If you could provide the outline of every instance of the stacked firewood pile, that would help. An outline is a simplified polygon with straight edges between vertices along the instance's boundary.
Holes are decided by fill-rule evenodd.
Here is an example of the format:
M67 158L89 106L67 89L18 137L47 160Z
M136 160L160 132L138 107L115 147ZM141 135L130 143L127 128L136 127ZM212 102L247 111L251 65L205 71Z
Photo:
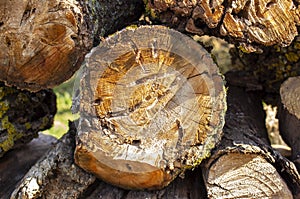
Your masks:
M300 36L300 2L296 0L231 0L227 1L217 0L158 0L148 1L132 0L104 1L60 0L34 1L0 0L0 198L230 198L300 198ZM73 100L72 111L81 113L79 120L70 122L68 132L57 142L43 135L38 136L38 132L51 127L56 110L56 98L51 89L67 80L81 67ZM235 45L230 51L232 67L224 74L219 73L218 63L202 45L191 38L196 35L215 36ZM279 129L282 137L291 149L291 156L285 156L271 146L265 124L265 114L262 101L278 108Z

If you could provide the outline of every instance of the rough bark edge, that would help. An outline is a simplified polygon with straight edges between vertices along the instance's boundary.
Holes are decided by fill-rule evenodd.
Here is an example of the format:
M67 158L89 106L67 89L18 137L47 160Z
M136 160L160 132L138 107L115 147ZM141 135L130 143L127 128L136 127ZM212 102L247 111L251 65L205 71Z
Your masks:
M52 147L54 143L56 143L57 139L49 135L44 135L46 134L39 133L39 137L24 145L20 148L15 149L10 151L1 159L0 164L0 195L2 199L6 199L10 196L14 189L16 185L24 176L28 171L37 161L40 158L48 151L48 149Z
M75 146L75 135L76 131L75 124L72 122L69 123L70 128L69 132L62 137L56 144L53 148L48 151L27 173L11 195L12 199L20 198L24 199L25 198L31 199L36 198L54 198L59 195L62 198L75 198L79 197L82 192L90 185L95 181L96 178L85 172L74 164L73 153ZM57 184L56 182L61 182Z

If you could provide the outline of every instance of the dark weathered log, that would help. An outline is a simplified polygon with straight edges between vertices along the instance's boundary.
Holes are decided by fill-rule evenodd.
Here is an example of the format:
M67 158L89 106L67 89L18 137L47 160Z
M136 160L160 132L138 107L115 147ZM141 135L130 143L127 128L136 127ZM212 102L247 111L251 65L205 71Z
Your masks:
M285 81L281 86L280 92L281 100L278 111L278 115L280 132L283 138L287 144L291 147L292 151L292 159L300 172L300 76L296 77L292 77Z
M262 45L267 46L277 44L284 46L289 45L297 34L297 30L296 25L300 25L300 8L291 0L280 1L266 0L231 0L227 1L221 0L204 0L200 1L188 0L184 1L180 0L152 0L147 1L147 8L150 14L153 18L158 19L165 24L181 31L185 31L196 34L205 34L226 37L232 42L239 44L242 49L248 52L256 51L256 45Z
M280 47L278 46L261 48L263 49L263 53L258 54L254 53L247 54L237 50L238 49L231 49L232 65L233 68L237 68L241 71L240 76L244 78L236 80L235 84L245 87L251 90L263 90L265 94L264 100L272 105L277 106L279 97L279 92L280 86L288 77L299 76L300 74L300 36L297 36L290 46L286 47Z
M206 194L202 178L201 172L199 168L192 171L187 172L184 179L178 178L166 188L159 191L153 191L149 192L143 191L129 191L110 185L98 180L93 176L85 172L74 164L73 153L75 146L75 125L71 123L69 132L62 137L56 145L40 160L31 168L14 191L11 197L13 199L19 198L26 199L32 199L43 198L50 199L59 197L60 199L79 198L88 198L92 199L97 198L131 199L142 198L165 199L169 198L188 199L193 198L202 199L206 198Z
M0 158L6 152L11 149L18 147L18 145L29 142L33 138L38 136L38 132L47 129L51 127L53 123L55 112L56 114L56 97L52 90L43 90L36 93L32 93L28 91L22 91L15 88L9 87L4 86L4 83L0 82Z
M80 108L80 121L78 141L75 154L75 160L78 165L107 182L127 189L159 189L168 185L174 178L188 169L194 168L205 158L209 156L210 151L220 139L226 107L223 80L209 54L197 43L190 38L176 31L160 26L143 26L136 29L126 29L110 37L104 41L87 56L85 72L82 77Z
M213 150L212 155L203 165L203 171L209 198L212 198L268 198L291 198L300 196L300 177L293 163L286 159L281 154L270 147L267 138L267 133L264 125L265 121L264 113L261 102L259 97L259 93L251 91L246 92L245 89L229 85L227 100L228 108L226 115L226 122L224 128L224 134L219 146Z
M97 179L84 171L74 164L73 155L75 147L75 135L76 131L74 123L70 123L70 131L60 139L57 144L40 159L28 172L23 178L20 183L13 192L10 199L34 199L41 198L50 199L59 197L61 199L78 198L86 189L90 185Z
M73 0L69 1L65 0L26 0L22 1L16 0L8 1L4 0L0 0L0 80L5 81L7 84L35 91L45 88L51 88L70 78L79 67L85 54L92 48L93 43L99 42L100 37L114 32L118 29L127 25L132 21L138 19L143 9L143 3L139 0L112 0L108 1L90 0Z
M202 179L202 175L200 168L195 169L197 170L192 171L188 171L185 175L184 179L180 178L175 179L169 186L161 190L157 191L130 191L121 189L107 184L103 182L99 182L96 187L94 187L92 191L82 197L88 199L100 198L129 199L151 198L152 199L207 199L204 183Z
M18 182L20 181L27 172L36 162L40 158L53 146L56 141L54 137L40 133L38 138L33 140L27 144L22 146L22 147L9 152L4 156L6 157L1 158L0 165L0 195L1 199L5 199L10 198L10 196Z

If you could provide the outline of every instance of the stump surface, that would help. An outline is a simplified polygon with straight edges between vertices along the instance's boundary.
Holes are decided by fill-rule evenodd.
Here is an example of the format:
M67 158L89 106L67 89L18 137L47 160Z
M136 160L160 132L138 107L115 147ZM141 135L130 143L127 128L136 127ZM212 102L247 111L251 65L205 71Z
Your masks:
M86 62L86 70L82 78L80 109L81 113L81 122L79 126L79 135L75 155L75 161L83 168L95 174L102 179L117 186L134 189L145 189L162 188L171 182L175 177L186 169L195 167L205 158L209 156L209 152L220 139L221 131L224 122L225 104L225 93L222 80L215 65L207 52L198 44L191 39L176 32L160 26L146 26L135 29L126 29L110 37L88 55Z
M84 45L79 38L82 25L79 21L83 21L79 6L73 1L60 1L56 0L42 1L20 1L16 0L10 1L0 0L0 48L2 49L0 53L0 79L8 84L17 86L20 88L28 88L32 90L38 90L42 88L47 88L52 87L66 80L73 75L80 65L77 62L83 61L83 56L80 51L86 50Z

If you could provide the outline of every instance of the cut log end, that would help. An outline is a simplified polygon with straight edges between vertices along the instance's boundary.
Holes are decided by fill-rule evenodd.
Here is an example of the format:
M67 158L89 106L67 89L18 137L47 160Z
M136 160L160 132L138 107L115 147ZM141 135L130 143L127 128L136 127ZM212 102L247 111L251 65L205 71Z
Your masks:
M259 98L259 92L255 91L247 91L242 88L234 86L230 84L230 78L234 77L238 78L239 76L232 74L225 77L228 84L227 100L228 110L226 114L226 123L223 129L224 133L221 141L217 147L213 150L211 157L202 164L203 174L209 198L293 198L299 196L300 184L300 177L294 165L271 147L265 139L267 135L264 124L265 120L261 101Z
M224 155L220 157L213 163L209 169L209 173L207 177L207 182L208 196L211 198L283 198L293 198L292 194L285 182L278 173L274 167L261 156L256 154L249 154L229 153L231 154Z
M87 47L91 47L83 43L84 40L80 34L84 31L81 23L82 17L79 6L70 1L56 1L52 0L48 1L19 1L15 0L10 2L4 1L0 2L0 59L0 79L10 85L13 85L23 89L28 89L32 91L36 91L45 88L51 88L70 78L79 67Z
M195 34L212 34L228 38L231 42L238 43L242 49L247 52L257 51L260 45L268 46L276 44L283 46L289 45L297 34L297 24L299 24L299 12L294 4L293 0L279 1L260 0L254 1L229 1L219 0L183 1L177 0L170 1L164 0L156 0L152 1L147 1L147 5L149 12L154 18L158 19L169 26L176 28L181 31L186 31Z
M79 130L78 142L75 153L75 160L77 164L106 181L121 187L133 189L154 189L161 188L167 185L179 174L185 170L196 166L209 155L210 151L219 140L224 122L225 106L225 91L222 79L215 65L207 52L198 44L191 39L175 31L159 26L144 26L136 29L126 29L112 36L92 51L87 58L86 71L82 78L80 107L81 115Z

